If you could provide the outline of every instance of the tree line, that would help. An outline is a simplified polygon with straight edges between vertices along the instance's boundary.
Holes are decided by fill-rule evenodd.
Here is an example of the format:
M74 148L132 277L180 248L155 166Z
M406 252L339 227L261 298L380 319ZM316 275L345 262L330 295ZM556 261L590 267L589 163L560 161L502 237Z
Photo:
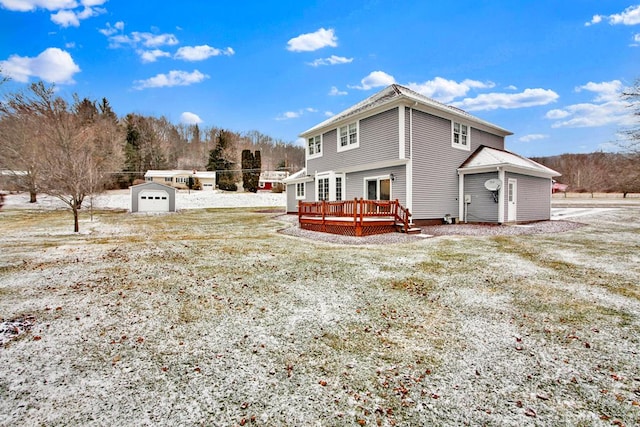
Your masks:
M126 188L137 180L142 179L148 169L172 169L215 170L229 190L241 177L243 150L260 154L252 154L250 179L255 180L256 169L279 170L294 172L304 167L304 148L285 141L274 139L257 131L241 133L214 127L201 129L198 125L171 124L164 116L160 118L131 113L119 119L105 97L99 101L73 96L73 101L69 102L57 95L54 87L38 82L30 85L23 91L6 95L0 103L0 171L9 175L18 190L29 192L31 202L36 202L38 193L49 194L61 199L74 214L74 231L78 231L78 212L85 199L109 188Z
M548 157L533 157L532 160L542 164L562 174L562 176L556 178L558 182L568 185L567 192L584 192L588 193L599 192L614 192L626 194L631 193L640 193L640 156L635 153L626 152L622 153L612 153L596 152L587 154L566 154Z
M557 156L531 158L536 161L561 173L557 181L568 185L567 191L578 192L622 192L625 196L629 193L640 193L640 79L637 79L632 86L624 90L622 94L622 99L628 102L633 119L630 125L620 129L621 139L618 143L619 152L613 153L598 152L587 154L565 154Z

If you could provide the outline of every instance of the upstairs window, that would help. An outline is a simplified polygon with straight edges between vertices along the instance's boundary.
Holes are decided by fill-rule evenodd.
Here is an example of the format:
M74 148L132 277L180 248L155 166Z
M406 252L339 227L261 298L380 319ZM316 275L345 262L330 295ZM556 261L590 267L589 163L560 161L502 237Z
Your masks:
M458 148L466 150L470 150L469 126L456 122L452 122L452 146Z
M338 131L339 133L338 147L338 151L342 151L347 149L354 148L358 147L359 143L358 136L358 124L359 123L356 122L340 127Z
M321 155L322 153L322 142L321 137L319 134L318 136L312 137L308 139L308 145L307 149L308 157L317 157Z

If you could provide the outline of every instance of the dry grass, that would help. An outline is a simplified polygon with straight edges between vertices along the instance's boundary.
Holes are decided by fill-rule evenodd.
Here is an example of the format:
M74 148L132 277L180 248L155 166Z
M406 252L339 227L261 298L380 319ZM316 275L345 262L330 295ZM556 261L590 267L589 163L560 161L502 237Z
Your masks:
M640 211L628 207L603 216L582 217L590 225L561 234L437 238L387 245L333 244L279 234L276 230L289 225L265 213L239 209L202 209L167 215L132 215L122 212L97 212L93 222L83 221L80 236L68 232L68 212L1 211L0 216L3 250L0 262L0 314L4 321L33 317L33 327L0 349L0 425L386 425L635 425L640 423L640 308L639 287Z

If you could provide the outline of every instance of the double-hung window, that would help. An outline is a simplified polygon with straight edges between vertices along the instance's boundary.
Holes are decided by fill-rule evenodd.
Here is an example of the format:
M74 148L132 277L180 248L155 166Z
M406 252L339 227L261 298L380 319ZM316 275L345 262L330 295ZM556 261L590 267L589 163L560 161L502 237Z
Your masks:
M322 140L320 135L318 135L308 139L308 144L307 149L308 157L319 157L322 153Z
M341 127L338 130L339 137L338 140L338 151L343 151L348 149L355 148L359 146L358 132L358 123L354 122Z
M452 122L452 147L458 148L466 150L470 150L470 141L469 128L467 125L457 122Z

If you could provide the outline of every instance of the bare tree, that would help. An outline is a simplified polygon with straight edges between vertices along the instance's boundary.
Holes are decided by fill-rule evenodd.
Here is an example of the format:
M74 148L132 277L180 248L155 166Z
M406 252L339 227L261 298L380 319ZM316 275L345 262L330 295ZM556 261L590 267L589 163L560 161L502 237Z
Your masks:
M625 90L622 95L623 99L629 101L629 106L632 110L634 124L620 132L625 136L624 148L633 153L640 154L640 78L635 81L633 86Z
M71 107L64 99L55 96L54 88L46 86L41 82L30 85L28 94L17 94L10 98L3 113L9 120L8 124L13 124L15 133L26 129L30 137L35 141L38 152L38 171L37 190L61 199L71 210L74 217L74 233L79 231L79 211L86 196L100 192L111 176L109 174L120 169L123 160L122 139L120 132L112 117L98 113L94 103L85 99L81 101L77 99Z

